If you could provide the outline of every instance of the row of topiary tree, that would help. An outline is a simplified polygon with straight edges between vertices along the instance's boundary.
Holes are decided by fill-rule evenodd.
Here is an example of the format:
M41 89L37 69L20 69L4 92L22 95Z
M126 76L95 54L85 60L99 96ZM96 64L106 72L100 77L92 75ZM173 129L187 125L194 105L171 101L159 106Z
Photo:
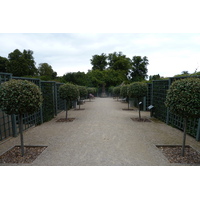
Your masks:
M184 153L186 137L187 123L188 119L191 119L200 118L200 78L191 77L189 78L184 78L173 82L170 87L167 93L165 104L171 113L175 114L183 118L184 120L183 144L182 145L182 156L184 156ZM138 98L139 118L141 120L139 101L140 98L146 96L147 94L147 84L142 82L135 82L129 85L118 86L114 88L113 89L113 94L118 97L121 96L126 98L129 103L129 98Z
M128 85L118 86L113 88L113 94L118 98L119 96L123 96L121 97L126 98L126 100L128 103L128 110L129 108L129 99L132 98L136 98L138 103L139 116L139 120L141 120L140 103L140 99L145 96L147 95L147 84L143 82L134 82Z
M24 156L24 152L23 131L23 114L32 114L40 109L43 101L42 93L40 88L35 84L29 81L25 80L15 80L13 79L8 81L1 84L0 87L0 109L9 115L14 114L19 116L19 129L21 144L21 155ZM68 83L61 85L59 89L59 94L62 99L66 100L67 105L66 106L66 119L67 117L67 113L70 101L72 101L80 99L87 98L89 93L95 94L96 91L95 88L87 88L83 86L78 86Z

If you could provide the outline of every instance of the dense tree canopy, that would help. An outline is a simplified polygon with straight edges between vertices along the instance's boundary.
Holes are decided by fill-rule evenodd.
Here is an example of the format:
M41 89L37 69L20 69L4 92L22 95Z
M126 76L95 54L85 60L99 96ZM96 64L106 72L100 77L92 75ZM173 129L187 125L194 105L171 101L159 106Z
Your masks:
M106 54L102 53L101 55L93 55L91 60L90 60L93 67L92 66L92 70L101 70L101 71L106 69L107 63L107 58Z
M15 76L24 76L29 75L33 76L37 74L37 68L35 67L35 63L33 55L33 51L29 50L24 50L22 53L20 50L16 49L8 55L8 59L9 61L6 72L11 73Z
M7 58L3 57L0 56L0 72L6 72L8 63L9 62Z
M149 63L147 58L145 55L143 58L140 56L134 56L132 59L132 66L130 75L130 79L135 82L144 80L148 77L147 75L148 69L147 71L147 66Z
M38 72L40 76L45 76L51 79L51 78L54 79L57 75L57 73L53 71L52 66L47 63L40 63L38 68Z

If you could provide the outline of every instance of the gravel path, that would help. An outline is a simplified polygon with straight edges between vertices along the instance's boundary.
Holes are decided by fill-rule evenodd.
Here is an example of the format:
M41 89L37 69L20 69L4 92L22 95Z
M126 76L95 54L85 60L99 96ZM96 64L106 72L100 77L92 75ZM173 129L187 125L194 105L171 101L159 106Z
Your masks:
M16 164L19 165L48 166L151 166L182 165L180 164L171 164L168 160L156 146L157 145L169 144L171 145L182 144L182 132L163 123L155 121L151 122L135 122L130 119L133 117L138 117L138 111L125 111L121 108L127 108L127 104L119 102L111 98L96 98L96 99L86 103L80 107L86 110L69 110L69 117L76 118L73 122L55 122L59 119L65 117L65 112L60 113L57 117L50 121L34 128L32 128L25 132L24 137L25 145L41 145L48 146L36 160L31 164ZM1 144L0 155L7 150L15 145L20 145L19 138L14 138ZM200 144L188 135L187 137L186 143L197 150L200 150ZM149 117L149 112L142 112L141 115ZM9 164L0 164L4 166Z

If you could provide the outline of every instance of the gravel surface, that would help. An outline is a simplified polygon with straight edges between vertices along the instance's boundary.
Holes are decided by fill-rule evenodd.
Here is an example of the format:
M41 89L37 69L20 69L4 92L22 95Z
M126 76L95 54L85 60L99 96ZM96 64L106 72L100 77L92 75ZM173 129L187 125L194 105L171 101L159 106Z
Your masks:
M83 105L85 110L78 112L73 109L69 110L69 118L76 119L70 123L65 123L65 118L66 112L62 112L50 121L30 129L24 132L24 140L25 146L48 146L47 150L32 148L26 149L27 157L21 158L21 153L18 146L19 154L8 153L4 154L8 150L20 144L20 137L12 138L0 144L0 165L10 165L53 166L168 166L177 165L181 166L188 165L200 165L198 152L192 150L200 151L200 143L193 138L187 135L186 144L192 147L187 155L183 158L178 158L178 148L165 147L161 148L157 148L158 145L162 146L169 145L178 145L182 144L182 131L167 125L157 120L152 119L149 112L141 112L142 118L148 119L152 122L138 122L138 111L134 109L133 111L123 111L124 103L118 102L111 98L97 98ZM169 151L165 155L165 150ZM10 161L13 156L14 161ZM7 155L7 162L5 158ZM57 122L59 120L62 122Z
M195 150L191 147L189 146L185 146L185 153L184 158L182 155L181 157L182 147L180 146L158 146L158 147L162 152L168 159L170 163L175 163L192 164L200 164L200 153Z
M23 158L21 155L21 148L20 146L16 146L6 152L2 155L0 157L0 163L31 163L48 147L43 147L33 146L35 147L24 146L24 150L25 152Z

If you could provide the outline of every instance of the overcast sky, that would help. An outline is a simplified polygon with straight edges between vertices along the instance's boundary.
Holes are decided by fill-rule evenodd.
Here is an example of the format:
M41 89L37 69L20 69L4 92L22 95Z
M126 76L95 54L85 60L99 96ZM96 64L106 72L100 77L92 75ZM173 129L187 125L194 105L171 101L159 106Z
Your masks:
M48 33L23 33L25 34L17 33L0 33L0 56L4 57L8 57L8 54L17 49L21 51L30 49L34 52L33 56L37 67L41 63L45 62L51 65L54 70L61 76L68 72L87 71L92 68L90 61L93 55L103 53L107 54L120 51L128 57L131 58L134 56L147 56L149 61L148 70L148 75L160 74L160 75L165 77L172 76L179 74L183 71L189 71L189 73L193 73L197 68L200 72L200 34L184 33L165 34L161 33L142 33L144 34L136 33L89 33L56 33L52 34Z
M0 17L1 21L0 32L0 56L6 57L17 48L21 51L30 49L34 52L33 56L36 63L36 68L41 63L45 62L51 65L54 70L61 76L68 72L87 71L92 68L90 61L93 55L103 53L107 54L120 51L128 57L132 59L133 56L147 56L149 61L148 70L148 75L152 75L159 74L165 77L173 76L185 70L192 74L196 69L200 72L200 37L199 22L200 16L198 0L169 0L165 1L155 0L122 0L124 1L116 0L72 0L35 0L33 4L27 4L27 0L7 0L1 2L1 8Z

